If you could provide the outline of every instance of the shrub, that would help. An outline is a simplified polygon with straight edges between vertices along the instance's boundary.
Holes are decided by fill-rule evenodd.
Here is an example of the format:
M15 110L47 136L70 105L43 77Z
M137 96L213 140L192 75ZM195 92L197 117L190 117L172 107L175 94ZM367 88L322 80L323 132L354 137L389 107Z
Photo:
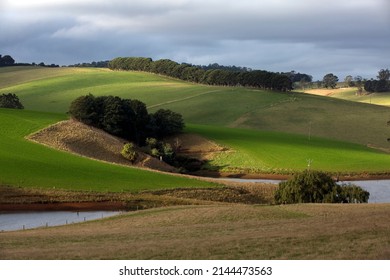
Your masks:
M280 183L279 187L275 193L275 202L278 204L287 203L285 204L298 203L344 203L363 202L367 202L369 197L369 193L360 187L354 185L342 186L337 185L329 175L323 172L315 171L303 171L305 172L295 174L290 180Z
M135 162L138 156L138 155L134 148L134 144L132 143L129 143L125 144L121 152L121 155L125 158L133 163Z
M150 149L154 149L158 147L158 140L156 138L148 137L150 138L146 138L146 145L148 145Z

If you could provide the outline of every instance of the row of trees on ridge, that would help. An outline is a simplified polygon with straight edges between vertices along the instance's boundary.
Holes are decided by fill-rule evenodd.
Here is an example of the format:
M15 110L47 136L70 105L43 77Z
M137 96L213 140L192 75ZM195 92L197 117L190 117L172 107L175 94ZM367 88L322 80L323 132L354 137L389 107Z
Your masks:
M136 57L119 57L110 61L109 68L113 70L136 71L141 71L154 73L168 76L191 82L210 85L227 86L241 86L273 90L284 91L290 91L292 88L292 83L290 79L287 75L263 70L256 70L248 71L248 69L237 68L241 71L233 71L230 69L212 69L206 70L200 67L185 63L180 64L174 61L167 59L163 59L154 61L150 58Z

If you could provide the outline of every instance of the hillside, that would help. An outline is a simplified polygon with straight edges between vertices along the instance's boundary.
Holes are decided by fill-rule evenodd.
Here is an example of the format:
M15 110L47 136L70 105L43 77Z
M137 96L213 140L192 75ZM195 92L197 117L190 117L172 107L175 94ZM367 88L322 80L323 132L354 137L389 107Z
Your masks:
M28 110L61 113L64 119L71 101L78 96L90 93L97 95L117 95L125 98L138 99L147 104L149 111L168 108L183 115L187 126L187 132L194 132L213 139L237 153L226 156L219 156L210 163L210 169L229 170L273 173L290 172L307 168L308 160L313 163L313 168L334 172L349 173L361 172L366 173L389 173L390 158L386 153L389 149L388 139L390 132L387 125L388 117L388 107L353 102L332 98L300 93L285 93L233 87L217 87L188 83L163 76L140 72L111 71L106 69L87 69L71 68L45 69L26 67L1 69L0 77L8 77L13 83L0 84L0 92L11 92L17 94ZM247 139L237 138L243 127L250 134ZM212 134L211 130L220 131L224 138ZM206 125L210 128L198 129L199 125ZM34 71L41 72L41 76Z
M215 125L229 127L236 127L272 131L278 131L317 136L345 141L387 149L389 134L387 123L389 117L387 107L378 106L298 93L281 93L241 88L207 86L189 83L148 73L111 71L106 69L86 69L72 68L44 69L45 74L39 77L34 71L43 71L39 68L35 69L21 67L17 72L12 67L4 69L0 73L0 81L5 81L2 77L18 76L13 78L5 84L0 82L0 92L11 92L17 94L27 109L37 111L63 113L67 112L70 102L78 96L90 93L97 95L116 95L126 98L139 99L148 105L151 111L163 108L168 108L180 113L184 116L186 123ZM16 81L10 86L12 80Z
M24 110L0 109L0 185L6 185L26 187L59 188L76 190L107 191L113 192L130 191L134 192L147 189L158 189L184 187L195 187L216 186L214 184L193 179L180 177L127 167L104 163L57 150L26 140L26 136L66 118L63 114L46 113Z
M334 205L305 204L274 206L258 206L234 204L209 204L209 205L160 208L129 213L105 220L57 227L1 233L0 244L0 259L143 259L175 260L180 259L289 259L307 260L312 259L330 260L347 259L389 259L390 255L389 240L390 222L389 218L390 204L362 204L348 205L344 204Z
M308 89L303 92L310 94L332 97L345 100L364 103L385 106L390 106L390 92L372 93L368 93L364 92L364 94L360 95L356 94L358 88L347 88L325 89Z
M123 158L121 151L124 145L127 141L111 135L99 129L91 127L73 120L68 120L57 123L28 136L27 139L46 145L50 147L94 159L121 165L154 169L167 172L177 172L176 169L138 150L138 156L137 161L133 164L129 161Z

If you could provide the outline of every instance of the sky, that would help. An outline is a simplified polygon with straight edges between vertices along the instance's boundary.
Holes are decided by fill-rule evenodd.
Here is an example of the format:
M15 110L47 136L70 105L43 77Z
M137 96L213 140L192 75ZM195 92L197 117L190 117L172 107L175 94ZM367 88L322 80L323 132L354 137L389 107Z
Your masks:
M164 0L0 0L0 55L10 54L17 62L30 62L65 65L83 62L89 62L129 56L151 57L154 61L165 57L180 63L233 65L278 72L295 71L312 75L315 80L321 80L325 74L332 73L337 75L341 81L348 75L375 78L380 69L390 68L390 0Z

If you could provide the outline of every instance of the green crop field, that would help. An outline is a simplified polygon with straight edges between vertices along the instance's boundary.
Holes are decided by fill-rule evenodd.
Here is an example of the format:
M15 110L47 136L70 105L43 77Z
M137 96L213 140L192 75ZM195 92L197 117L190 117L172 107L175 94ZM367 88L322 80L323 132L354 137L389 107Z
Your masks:
M18 95L27 110L56 113L57 118L63 119L71 101L78 96L90 93L97 95L116 95L126 98L138 99L146 103L150 111L166 107L182 114L190 132L197 132L211 138L236 152L218 156L211 164L225 169L248 168L259 171L280 172L303 169L307 167L307 160L311 160L312 168L336 172L390 172L390 155L366 147L373 147L389 151L390 130L386 123L390 120L390 110L386 107L300 93L282 93L236 87L220 87L192 84L166 77L142 72L122 72L103 69L11 67L0 69L0 93L14 93ZM61 153L47 150L47 153ZM85 165L91 164L86 160Z
M194 179L190 179L108 164L54 150L24 139L25 136L48 125L64 119L66 115L60 114L35 112L22 110L0 109L0 184L6 185L36 187L46 187L79 190L110 191L114 192L121 191L138 191L142 189L157 189L177 187L193 187L211 186L212 184Z

